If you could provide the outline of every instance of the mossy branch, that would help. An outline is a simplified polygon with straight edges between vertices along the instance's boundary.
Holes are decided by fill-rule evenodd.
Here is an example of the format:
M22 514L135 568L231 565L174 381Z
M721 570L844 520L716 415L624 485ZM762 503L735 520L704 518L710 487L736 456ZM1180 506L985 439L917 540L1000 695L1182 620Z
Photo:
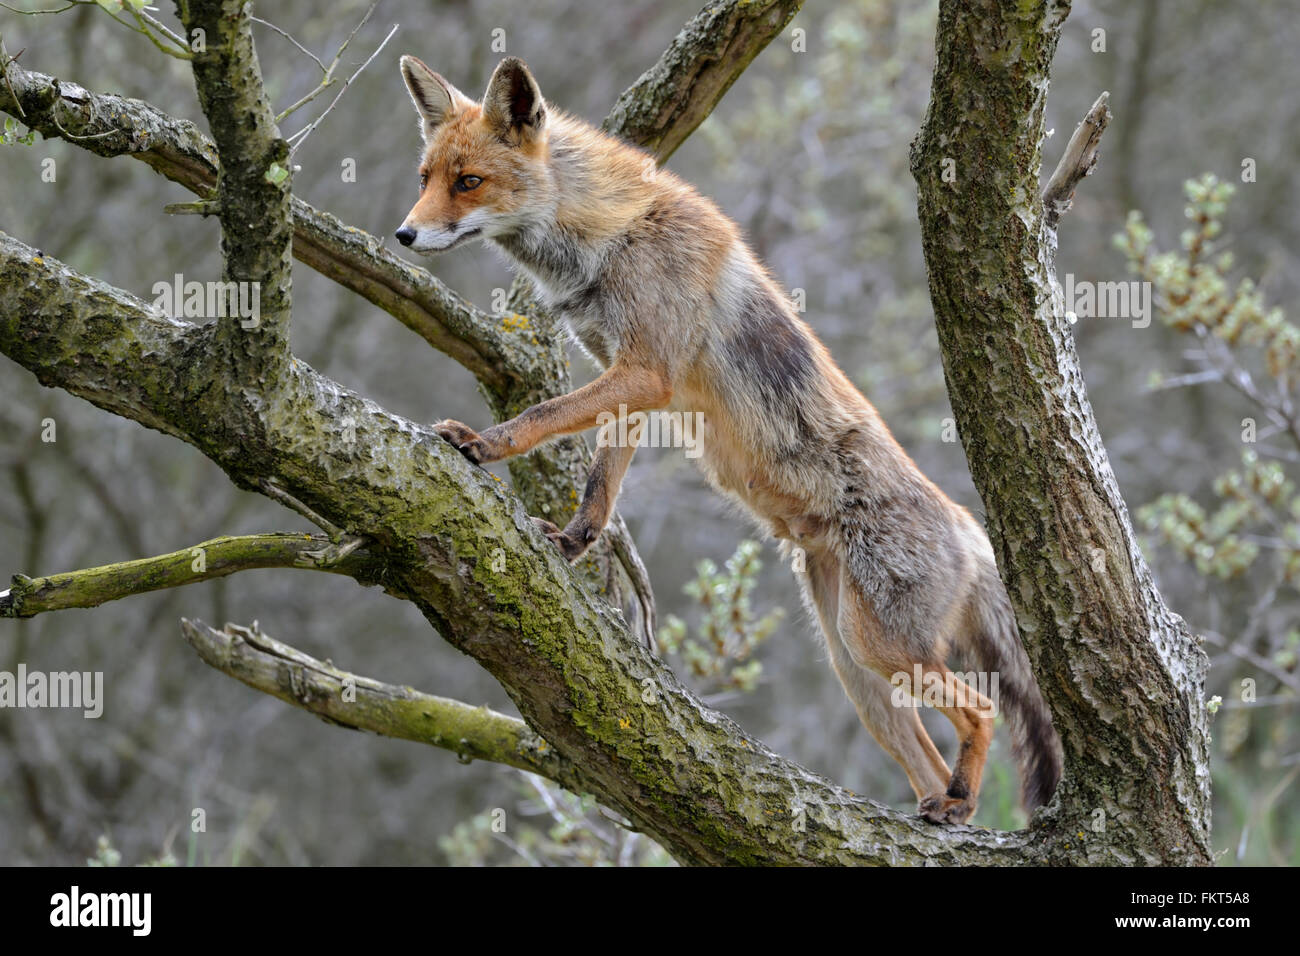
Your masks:
M211 129L222 171L217 181L218 216L222 230L223 280L252 284L259 289L259 312L251 329L239 321L218 321L212 341L221 352L231 384L258 385L275 380L287 363L291 296L291 219L289 145L281 135L263 85L259 62L254 48L247 0L176 0L177 11L188 37L201 30L207 38L204 51L193 54L191 64L199 101Z
M193 584L247 570L269 568L297 568L321 570L353 577L364 583L380 583L384 576L382 563L366 550L354 550L335 563L320 560L332 544L324 535L295 533L269 533L218 537L172 553L34 578L15 574L10 589L0 593L0 617L27 618L38 614L73 608L88 608L133 595Z
M478 758L538 774L578 793L584 792L590 787L582 773L522 721L494 711L353 674L261 633L256 623L250 627L228 624L220 631L199 621L181 620L183 637L207 664L257 690L344 727L434 746L456 753L465 762Z
M620 96L604 123L604 129L648 150L663 164L708 115L750 63L786 27L803 5L804 0L751 0L747 2L710 3L685 26L657 62Z

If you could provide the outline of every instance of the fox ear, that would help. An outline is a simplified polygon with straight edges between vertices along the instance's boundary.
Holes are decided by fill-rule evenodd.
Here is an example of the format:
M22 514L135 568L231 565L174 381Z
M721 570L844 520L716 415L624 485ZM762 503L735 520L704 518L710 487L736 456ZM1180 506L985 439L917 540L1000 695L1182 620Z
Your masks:
M516 57L506 57L497 67L488 85L483 101L484 119L498 134L513 142L521 143L540 134L545 121L546 105L536 82L523 61Z
M421 117L423 137L427 140L436 128L469 103L468 99L438 74L429 69L424 63L414 56L404 55L400 61L402 75L416 109Z

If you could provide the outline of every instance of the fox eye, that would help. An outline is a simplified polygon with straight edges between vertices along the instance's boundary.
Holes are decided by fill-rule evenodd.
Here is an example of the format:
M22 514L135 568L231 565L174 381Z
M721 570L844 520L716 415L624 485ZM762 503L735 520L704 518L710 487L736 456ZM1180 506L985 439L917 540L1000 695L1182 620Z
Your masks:
M428 176L422 173L419 177L419 190L422 194L425 190L427 185L428 180Z
M459 192L467 192L476 188L481 184L483 178L473 175L463 175L454 183L454 188Z

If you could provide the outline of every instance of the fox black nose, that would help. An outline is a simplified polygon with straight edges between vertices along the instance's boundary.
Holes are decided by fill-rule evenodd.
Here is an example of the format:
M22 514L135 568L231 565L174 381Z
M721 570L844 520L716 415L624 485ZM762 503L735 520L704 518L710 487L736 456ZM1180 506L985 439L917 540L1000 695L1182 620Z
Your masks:
M415 239L417 234L415 230L407 226L403 226L396 231L395 235L399 242L404 246L410 246Z

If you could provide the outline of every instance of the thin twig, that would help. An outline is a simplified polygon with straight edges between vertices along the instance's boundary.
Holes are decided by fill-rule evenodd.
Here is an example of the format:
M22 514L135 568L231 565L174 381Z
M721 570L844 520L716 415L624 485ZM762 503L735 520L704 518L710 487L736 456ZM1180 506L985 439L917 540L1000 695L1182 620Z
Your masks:
M57 115L57 106L63 104L61 92L56 79L55 84L55 91L58 98L49 111L50 120L59 132L70 141L82 141L102 138L115 135L116 130L109 130L96 134L76 135L69 132L60 124Z
M1266 395L1255 382L1254 377L1237 359L1236 355L1228 345L1217 337L1205 322L1195 321L1190 328L1202 346L1201 351L1189 350L1184 355L1203 366L1201 371L1174 378L1147 389L1151 391L1220 380L1263 410L1278 429L1286 432L1300 449L1300 415L1284 386L1280 382L1276 398ZM1158 293L1153 303L1161 312L1172 312L1176 306L1165 296ZM1149 272L1141 271L1139 275L1148 276Z
M1224 382L1240 394L1254 402L1268 413L1275 423L1286 430L1290 437L1300 447L1300 422L1291 403L1284 394L1279 393L1275 400L1267 396L1255 385L1253 377L1236 359L1235 354L1223 343L1214 337L1208 328L1198 322L1194 328L1195 333L1206 346L1205 356L1208 363L1222 372Z
M26 119L26 114L12 85L9 74L9 66L16 63L18 59L25 51L25 47L12 57L8 55L4 47L3 38L0 35L0 73L11 96L21 118Z
M656 648L656 638L657 626L655 601L649 575L632 540L630 533L621 515L615 514L606 532L614 552L629 579L641 610L642 639L646 647L654 654Z
M344 41L337 52L333 65L337 65L343 54L352 40L369 19L378 5L377 0L370 7L362 18Z
M1220 707L1224 710L1249 709L1267 706L1295 706L1300 704L1300 696L1293 694L1278 694L1259 697L1252 701L1225 700Z
M166 55L177 59L192 60L193 56L188 46L182 42L182 51L179 52L165 44L149 30L139 15L133 12L138 24L134 26L130 23L121 19L111 11L105 7L100 6L107 16L130 31L142 34L159 50Z
M1165 378L1148 386L1144 389L1148 393L1209 383L1222 381L1224 376L1218 369L1205 369L1198 372Z
M250 14L249 20L266 26L286 39L306 55L316 62L324 75L328 76L328 70L322 60L313 53L286 31L271 22Z
M1205 631L1204 635L1208 642L1223 649L1234 656L1260 669L1296 693L1300 693L1300 677L1277 667L1270 661L1244 645L1242 641L1232 642L1222 635L1213 631Z
M346 536L344 530L320 515L304 503L277 486L268 479L259 479L259 487L269 497L296 512L326 532L334 542Z
M305 128L287 139L291 144L290 159L310 134L315 130L334 108L356 78L377 56L400 27L395 24L381 43L371 55L344 83L338 94L322 114Z
M369 19L377 6L377 1L367 11L338 49L331 63L327 66L293 37L277 26L266 21L258 20L282 35L315 61L323 74L322 81L312 90L278 115L275 122L280 123L291 114L312 101L334 83L334 73L338 66L344 53L353 39Z
M29 10L22 10L11 6L0 1L0 8L22 15L36 16L40 15L61 13L76 6L80 5L89 0L70 0L66 6L55 9Z
M191 53L189 44L183 37L177 34L161 21L154 17L145 9L133 10L135 17L147 23L174 42L179 48Z

